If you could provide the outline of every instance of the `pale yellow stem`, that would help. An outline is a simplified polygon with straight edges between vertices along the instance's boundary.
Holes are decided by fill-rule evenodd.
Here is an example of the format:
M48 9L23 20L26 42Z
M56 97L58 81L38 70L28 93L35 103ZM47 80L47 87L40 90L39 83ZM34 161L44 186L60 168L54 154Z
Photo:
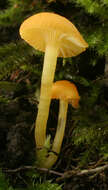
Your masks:
M59 46L58 44L54 44L52 45L47 45L45 53L44 62L42 77L41 84L40 102L39 102L37 118L36 120L35 135L36 144L37 148L42 148L44 145L46 137L46 129L47 123L49 112L50 103L51 99L51 91L54 77L56 66L57 59Z
M60 152L61 147L64 135L66 122L67 112L68 106L68 102L63 100L60 100L60 104L59 111L58 121L56 133L52 147L52 151L46 160L43 165L43 167L50 168L53 166L58 158L58 155L54 154L56 153L59 154ZM54 151L55 153L53 153Z
M60 151L64 135L66 122L67 114L68 105L68 101L62 100L60 100L60 107L59 111L58 124L56 133L53 144L52 148L52 152L53 151L57 153L60 153Z

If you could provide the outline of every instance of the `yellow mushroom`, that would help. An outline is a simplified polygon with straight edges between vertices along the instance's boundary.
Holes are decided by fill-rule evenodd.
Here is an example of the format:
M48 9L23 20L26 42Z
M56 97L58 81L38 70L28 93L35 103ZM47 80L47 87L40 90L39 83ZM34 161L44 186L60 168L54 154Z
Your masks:
M65 130L66 120L67 114L68 104L71 103L73 107L77 109L79 107L79 103L80 97L76 85L66 80L61 80L63 81L57 81L53 84L52 89L52 99L59 99L60 101L59 112L57 128L56 133L52 147L52 151L49 154L49 155L43 163L41 163L43 167L49 168L53 166L55 163L58 157L58 155L60 152L60 151L62 144L63 139Z
M38 112L36 121L35 136L35 137L37 148L41 148L44 146L46 138L46 128L48 117L51 98L51 93L54 76L56 67L57 57L70 57L75 56L85 51L88 46L88 45L80 34L78 30L76 28L69 20L64 17L54 13L47 12L43 12L34 15L25 20L22 24L20 28L20 34L23 39L32 46L36 49L45 52L43 69L41 83L40 100L38 108Z

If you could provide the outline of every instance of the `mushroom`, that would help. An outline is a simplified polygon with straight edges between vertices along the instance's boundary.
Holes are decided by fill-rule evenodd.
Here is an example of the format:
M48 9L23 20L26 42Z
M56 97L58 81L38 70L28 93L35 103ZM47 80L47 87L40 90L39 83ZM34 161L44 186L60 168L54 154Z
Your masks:
M45 52L43 69L41 83L40 100L38 108L38 112L36 122L35 133L35 137L37 148L43 148L45 143L46 137L46 127L48 118L49 110L51 99L51 93L54 76L56 67L57 57L70 57L75 56L86 50L88 46L88 45L80 34L78 30L76 28L69 20L64 17L54 13L46 12L41 12L43 13L38 13L30 17L23 22L20 28L20 34L22 38L23 39L32 46L36 49Z
M79 103L80 97L78 93L77 87L72 83L66 80L61 80L63 81L57 81L53 84L52 89L52 99L59 99L60 101L59 112L57 128L56 133L52 147L52 149L50 153L49 151L49 155L43 163L41 163L43 167L48 168L52 167L55 163L58 157L58 155L60 152L61 147L64 135L65 127L66 123L67 111L68 107L68 103L72 104L73 107L77 109L79 107Z

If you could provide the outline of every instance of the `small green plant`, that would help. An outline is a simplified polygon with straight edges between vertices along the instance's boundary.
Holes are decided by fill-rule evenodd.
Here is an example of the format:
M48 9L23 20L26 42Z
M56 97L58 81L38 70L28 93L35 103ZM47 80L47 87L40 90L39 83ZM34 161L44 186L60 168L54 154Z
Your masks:
M46 181L46 182L41 184L40 182L40 184L36 184L33 189L34 190L62 190L61 186L55 183L51 183L51 181ZM32 189L27 189L30 190Z
M0 190L12 190L14 189L10 186L9 185L8 179L7 181L5 177L5 176L0 170Z

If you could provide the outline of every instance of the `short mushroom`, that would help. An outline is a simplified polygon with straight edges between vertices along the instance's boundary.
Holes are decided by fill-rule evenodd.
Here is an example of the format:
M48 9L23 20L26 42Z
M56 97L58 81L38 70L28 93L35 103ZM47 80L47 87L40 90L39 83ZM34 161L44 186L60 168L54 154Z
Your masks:
M41 84L40 100L38 108L38 112L36 121L35 136L35 137L37 148L41 148L44 146L46 138L46 127L48 118L49 110L51 99L51 91L56 67L57 57L70 57L75 56L85 51L88 46L88 45L80 34L78 30L76 28L69 20L64 17L54 13L46 12L41 12L43 13L38 13L30 17L23 22L20 28L20 34L23 39L36 49L45 52L44 62L43 69Z
M63 81L57 81L53 84L52 89L52 99L59 99L60 101L59 112L57 128L56 133L52 147L52 151L50 152L48 157L47 157L45 162L44 160L43 167L49 168L52 167L55 163L58 157L58 155L60 152L61 147L64 135L67 114L68 104L71 103L74 108L78 108L79 107L79 103L80 97L78 93L77 87L72 83L66 80L61 80Z

